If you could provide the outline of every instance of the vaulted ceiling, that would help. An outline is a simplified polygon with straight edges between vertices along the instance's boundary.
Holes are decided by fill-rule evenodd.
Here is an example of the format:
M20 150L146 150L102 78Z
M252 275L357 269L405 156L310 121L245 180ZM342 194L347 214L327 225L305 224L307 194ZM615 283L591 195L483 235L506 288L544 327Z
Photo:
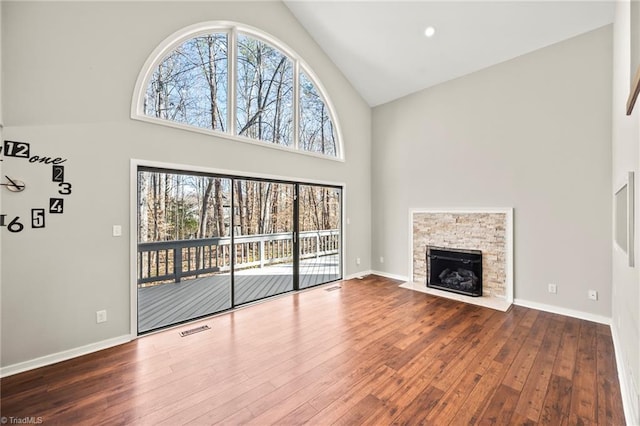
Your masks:
M379 105L420 90L473 72L612 23L615 5L613 1L600 2L596 1L467 1L350 1L284 0L287 6L371 106ZM425 29L431 25L436 31L432 37L425 37Z

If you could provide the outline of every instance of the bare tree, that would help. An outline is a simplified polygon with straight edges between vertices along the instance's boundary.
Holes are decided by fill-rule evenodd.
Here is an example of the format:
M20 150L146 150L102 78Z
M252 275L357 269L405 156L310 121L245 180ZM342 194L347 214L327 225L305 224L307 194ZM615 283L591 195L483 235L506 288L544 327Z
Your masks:
M207 238L207 220L208 216L209 202L211 195L213 187L214 178L210 177L206 179L206 183L202 200L200 207L200 216L198 233L196 238Z
M224 214L224 200L222 192L222 184L221 179L214 179L214 201L216 208L216 235L221 237L226 235L225 221Z
M138 173L137 189L138 195L137 221L138 225L138 241L143 242L148 241L149 222L148 213L148 178L146 173Z
M238 69L238 110L243 113L238 115L238 134L279 144L289 145L291 141L291 127L293 114L291 97L293 92L292 61L268 44L246 36L240 36L239 40Z

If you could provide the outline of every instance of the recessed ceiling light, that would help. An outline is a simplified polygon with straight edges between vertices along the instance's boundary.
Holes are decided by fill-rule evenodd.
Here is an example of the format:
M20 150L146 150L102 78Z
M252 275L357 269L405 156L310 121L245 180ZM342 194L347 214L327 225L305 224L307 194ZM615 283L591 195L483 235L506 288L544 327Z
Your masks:
M428 26L425 30L424 34L425 34L426 37L431 38L435 33L435 28L431 26Z

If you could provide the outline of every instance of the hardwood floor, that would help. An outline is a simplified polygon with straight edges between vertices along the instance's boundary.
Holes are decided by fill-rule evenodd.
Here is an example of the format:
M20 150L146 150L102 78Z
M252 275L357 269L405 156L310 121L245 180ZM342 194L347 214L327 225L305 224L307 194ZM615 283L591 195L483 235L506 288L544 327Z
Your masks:
M205 424L309 424L314 425L337 424L366 425L393 424L478 424L623 425L624 419L609 326L515 306L505 313L399 288L399 282L371 275L362 280L351 280L282 297L182 327L147 336L127 344L0 380L2 416L18 418L40 416L45 424L131 424L152 425ZM179 331L208 324L212 329L180 338Z

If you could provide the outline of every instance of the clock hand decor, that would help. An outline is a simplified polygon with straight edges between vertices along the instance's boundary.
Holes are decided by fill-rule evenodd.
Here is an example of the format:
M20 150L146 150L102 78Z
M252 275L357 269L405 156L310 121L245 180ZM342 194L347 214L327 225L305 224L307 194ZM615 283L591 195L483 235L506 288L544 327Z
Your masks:
M5 175L5 178L10 182L6 183L0 183L1 186L6 186L9 191L16 192L20 192L24 190L25 188L25 183L19 180L15 179L11 179L9 176Z
M45 227L47 215L60 214L64 212L65 197L72 193L72 184L65 177L65 168L62 164L66 162L67 158L32 155L30 143L5 140L0 147L0 152L3 157L0 161L7 160L20 162L20 167L51 167L50 181L41 184L45 189L49 188L54 192L53 196L42 202L39 207L31 208L31 229L41 229ZM11 215L0 212L0 228L4 228L13 233L19 233L26 228L20 215ZM25 182L5 175L6 182L1 182L0 186L4 186L11 192L22 192L26 187Z

